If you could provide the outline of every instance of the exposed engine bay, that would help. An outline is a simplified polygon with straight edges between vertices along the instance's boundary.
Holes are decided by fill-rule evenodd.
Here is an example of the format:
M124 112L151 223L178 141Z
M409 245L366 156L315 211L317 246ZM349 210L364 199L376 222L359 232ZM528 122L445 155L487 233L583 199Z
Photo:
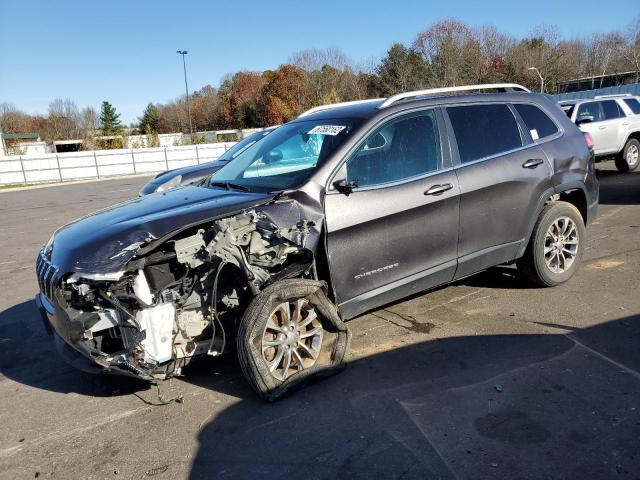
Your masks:
M57 300L69 318L69 338L76 347L106 369L152 380L181 374L182 368L195 358L219 355L229 350L243 312L250 300L263 289L279 280L289 278L315 278L313 251L305 245L314 222L304 220L284 228L277 225L264 210L250 209L231 217L219 219L185 229L151 248L141 248L117 275L104 276L79 273L73 273L60 280Z

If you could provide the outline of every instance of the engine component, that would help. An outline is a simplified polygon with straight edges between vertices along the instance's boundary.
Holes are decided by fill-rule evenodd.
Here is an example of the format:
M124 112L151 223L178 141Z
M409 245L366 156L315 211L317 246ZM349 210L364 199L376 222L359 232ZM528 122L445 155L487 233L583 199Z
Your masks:
M143 270L141 268L138 273L134 279L133 288L135 295L147 305L151 305L153 302L153 296Z
M168 361L172 359L172 348L175 317L175 308L173 304L169 303L165 303L149 308L139 310L136 314L136 319L142 331L146 334L144 339L140 343L144 353L145 360L160 363Z

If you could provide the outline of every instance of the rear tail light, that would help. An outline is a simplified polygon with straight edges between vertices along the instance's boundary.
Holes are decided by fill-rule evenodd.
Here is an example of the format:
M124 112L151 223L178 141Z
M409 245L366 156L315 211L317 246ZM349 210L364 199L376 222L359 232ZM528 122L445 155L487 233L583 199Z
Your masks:
M592 137L589 133L583 132L585 142L589 150L593 150L593 148L594 146Z

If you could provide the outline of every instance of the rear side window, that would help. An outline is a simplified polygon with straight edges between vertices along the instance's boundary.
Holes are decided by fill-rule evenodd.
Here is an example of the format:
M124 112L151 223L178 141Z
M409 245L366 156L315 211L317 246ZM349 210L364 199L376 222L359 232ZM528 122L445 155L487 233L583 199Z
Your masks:
M579 105L578 110L576 117L576 121L580 121L582 118L589 117L593 117L593 122L603 121L603 119L599 102L588 102Z
M459 106L446 108L452 124L458 146L461 162L465 163L506 152L522 146L522 141L516 121L511 111L506 104L488 104L484 105Z
M632 99L624 99L624 101L634 114L640 114L640 101L634 98L630 98Z
M530 133L533 140L541 139L552 135L558 132L558 129L555 123L550 119L548 115L539 108L533 105L523 104L515 104L514 107L522 118Z
M625 116L625 115L621 108L615 100L608 100L602 102L602 106L605 120L617 119Z

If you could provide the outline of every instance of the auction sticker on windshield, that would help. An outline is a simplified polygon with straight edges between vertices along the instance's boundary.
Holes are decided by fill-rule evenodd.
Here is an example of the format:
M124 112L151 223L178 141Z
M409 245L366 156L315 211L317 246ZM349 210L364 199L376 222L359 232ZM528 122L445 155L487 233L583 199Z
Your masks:
M337 135L346 128L346 126L328 125L318 125L311 129L307 134L316 134L336 136Z

